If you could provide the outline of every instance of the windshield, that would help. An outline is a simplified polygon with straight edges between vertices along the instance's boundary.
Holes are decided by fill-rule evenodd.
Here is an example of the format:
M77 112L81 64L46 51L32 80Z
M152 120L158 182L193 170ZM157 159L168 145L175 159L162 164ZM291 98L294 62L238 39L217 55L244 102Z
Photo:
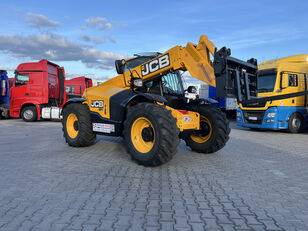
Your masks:
M274 89L276 81L277 73L277 71L275 70L261 70L263 71L259 71L258 74L257 88L259 93L266 92L272 92Z
M128 60L127 60L125 65L124 72L129 71L127 70L132 69L150 60L154 58L154 57L149 56L145 56L143 57L139 57Z

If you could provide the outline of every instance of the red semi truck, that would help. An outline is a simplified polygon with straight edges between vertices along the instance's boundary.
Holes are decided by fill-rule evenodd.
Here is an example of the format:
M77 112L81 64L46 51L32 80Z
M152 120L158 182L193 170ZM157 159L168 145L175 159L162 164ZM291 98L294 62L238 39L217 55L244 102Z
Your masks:
M66 90L66 96L68 99L71 98L81 97L85 89L93 86L93 83L91 78L86 78L88 77L80 76L82 77L77 77L69 80L65 80Z
M23 63L18 66L15 72L15 80L13 85L10 90L10 100L9 113L10 117L20 117L26 122L34 121L40 118L47 119L60 119L61 108L66 101L65 86L65 73L64 68L44 59L38 62L28 63Z

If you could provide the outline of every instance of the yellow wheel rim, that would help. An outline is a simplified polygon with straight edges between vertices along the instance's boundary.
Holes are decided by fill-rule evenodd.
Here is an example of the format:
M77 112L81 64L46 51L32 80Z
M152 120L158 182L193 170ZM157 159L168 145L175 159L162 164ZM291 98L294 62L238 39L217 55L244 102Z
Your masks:
M152 124L148 119L144 117L139 117L141 118L136 119L133 124L131 128L131 139L134 146L138 152L143 153L147 153L153 148L155 141L155 132ZM153 134L153 140L151 141L145 141L142 135L142 131L146 128L152 128Z
M205 136L200 136L192 134L191 133L190 137L194 142L198 143L202 143L207 142L210 138L212 134L212 126L210 122L206 117L202 116L200 118L200 125L203 122L207 124L209 126L209 130L210 130L208 134Z
M77 116L73 113L72 113L67 117L66 124L66 129L69 136L69 137L73 139L77 137L78 133L78 123L77 123L78 121Z

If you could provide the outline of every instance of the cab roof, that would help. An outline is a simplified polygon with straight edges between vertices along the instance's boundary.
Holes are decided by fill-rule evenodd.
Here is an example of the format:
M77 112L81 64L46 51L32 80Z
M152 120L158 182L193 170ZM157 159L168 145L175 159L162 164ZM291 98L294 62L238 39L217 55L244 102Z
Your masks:
M260 65L269 64L277 63L277 64L285 62L300 63L308 63L308 55L306 54L302 54L300 55L290 56L278 59L274 59L272 60L266 61L260 64Z
M308 67L308 55L306 54L302 54L300 55L290 56L278 59L274 59L272 60L266 61L258 65L259 70L274 68L278 68L284 66L291 68L292 66L297 68L302 67ZM302 64L306 64L307 65L302 65Z

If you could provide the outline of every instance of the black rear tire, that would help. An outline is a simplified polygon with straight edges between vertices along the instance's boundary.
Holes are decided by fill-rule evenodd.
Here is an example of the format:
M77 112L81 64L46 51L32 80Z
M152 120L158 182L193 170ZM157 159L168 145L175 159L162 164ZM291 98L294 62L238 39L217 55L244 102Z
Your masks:
M176 124L177 120L172 116L171 111L162 106L151 103L140 103L130 109L125 120L123 135L126 142L127 151L130 153L132 159L144 166L157 166L167 162L172 159L172 158L176 152L179 141L179 133L180 131ZM147 138L139 134L139 130L135 130L134 124L140 119L148 122L151 133ZM149 149L144 149L136 144L136 140L140 139L147 144L150 142Z
M201 133L202 129L201 122L200 125L201 131L195 131L185 134L184 137L187 146L188 146L194 151L207 154L216 152L217 151L224 147L229 138L230 129L229 126L229 122L225 114L221 110L210 105L204 105L199 107L197 111L201 115L200 121L203 117L203 123L207 123L208 131L205 136Z
M289 119L288 124L288 131L291 133L299 133L303 130L304 124L304 120L301 114L296 112L292 114Z
M92 131L92 125L88 106L84 104L78 103L72 103L63 108L63 114L62 125L63 135L66 141L70 146L77 147L85 147L89 146L93 144L96 138L96 134ZM74 124L74 129L77 133L77 136L72 136L68 130L68 125L69 127L68 120L70 115L75 115L77 119L77 120Z
M27 106L23 108L21 112L21 118L26 122L33 122L37 120L37 116L38 116L37 110L35 106Z

